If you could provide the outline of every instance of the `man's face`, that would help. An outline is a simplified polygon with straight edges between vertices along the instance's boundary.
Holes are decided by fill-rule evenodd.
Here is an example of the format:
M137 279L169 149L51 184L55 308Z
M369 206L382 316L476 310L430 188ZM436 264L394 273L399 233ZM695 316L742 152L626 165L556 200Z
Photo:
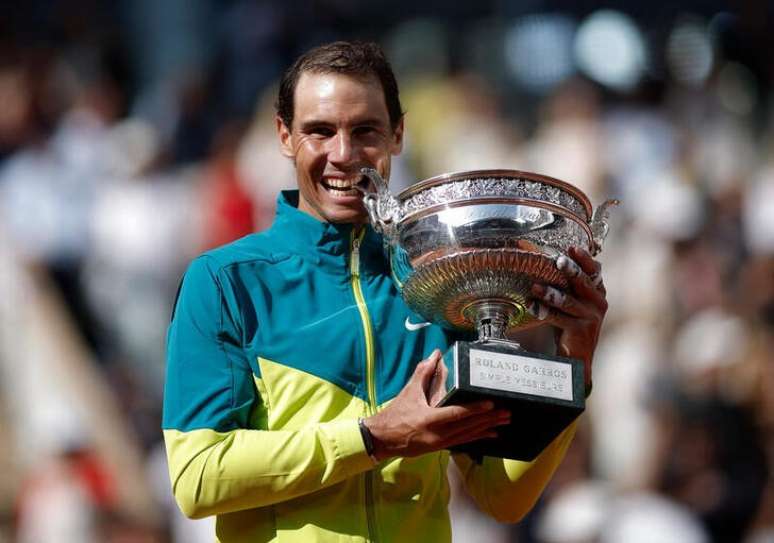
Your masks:
M362 223L367 217L360 192L353 185L368 186L369 181L359 172L362 167L374 167L385 180L389 178L391 156L400 153L402 146L403 122L392 130L382 88L377 79L372 77L363 79L341 74L319 74L304 72L300 77L295 90L292 127L287 127L278 116L276 122L282 153L294 161L300 195L299 208L322 221L337 223Z

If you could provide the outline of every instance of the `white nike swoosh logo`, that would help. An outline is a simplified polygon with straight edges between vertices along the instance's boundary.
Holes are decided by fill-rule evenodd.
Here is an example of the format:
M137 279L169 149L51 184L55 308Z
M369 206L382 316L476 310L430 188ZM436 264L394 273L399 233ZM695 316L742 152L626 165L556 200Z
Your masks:
M406 317L405 323L405 328L409 331L416 331L420 329L431 325L433 323L427 322L414 323L410 322L409 317Z

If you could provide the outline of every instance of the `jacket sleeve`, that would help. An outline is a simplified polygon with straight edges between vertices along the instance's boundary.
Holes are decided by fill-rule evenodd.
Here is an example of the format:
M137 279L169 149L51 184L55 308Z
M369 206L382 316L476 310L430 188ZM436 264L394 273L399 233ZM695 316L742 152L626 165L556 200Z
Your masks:
M163 428L173 492L180 508L189 517L196 518L273 504L316 491L372 468L373 463L366 451L355 419L314 424L294 431L270 431L266 429L266 412L256 385L257 378L245 357L237 307L222 284L222 279L209 257L203 256L192 262L183 280L168 333L167 370L164 399Z
M465 487L480 509L500 522L518 522L532 509L564 457L575 433L577 421L575 421L558 436L531 462L484 457L482 464L475 463L467 454L454 454L453 459L461 472Z

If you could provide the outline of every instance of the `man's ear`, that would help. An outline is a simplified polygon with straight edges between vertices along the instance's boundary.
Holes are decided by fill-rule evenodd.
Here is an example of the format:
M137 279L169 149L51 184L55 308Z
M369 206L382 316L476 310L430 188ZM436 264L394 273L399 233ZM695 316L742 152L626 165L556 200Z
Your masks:
M404 123L404 117L401 117L394 130L393 131L393 138L392 143L391 154L395 156L399 155L402 151L403 147Z
M286 126L284 122L278 114L275 118L275 123L279 141L281 154L290 159L295 159L295 152L293 146L291 129Z

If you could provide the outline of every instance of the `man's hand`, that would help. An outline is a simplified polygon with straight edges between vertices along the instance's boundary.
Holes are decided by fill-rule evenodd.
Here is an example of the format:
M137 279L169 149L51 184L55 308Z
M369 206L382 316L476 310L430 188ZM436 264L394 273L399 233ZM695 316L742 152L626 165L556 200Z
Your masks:
M561 255L557 260L557 267L567 278L569 285L567 292L562 292L552 287L540 284L533 285L532 292L537 301L530 306L530 313L541 321L555 325L557 329L557 346L560 355L581 360L585 363L585 377L587 386L591 384L591 364L594 351L596 347L602 322L608 307L605 288L601 278L601 266L587 251L573 246L569 251L570 258Z
M496 437L495 427L510 423L510 413L506 410L495 410L491 401L441 407L432 407L443 395L446 367L441 361L440 351L436 350L429 357L418 364L409 382L387 408L364 421L374 439L374 456L379 460L396 456L410 457L485 438Z

